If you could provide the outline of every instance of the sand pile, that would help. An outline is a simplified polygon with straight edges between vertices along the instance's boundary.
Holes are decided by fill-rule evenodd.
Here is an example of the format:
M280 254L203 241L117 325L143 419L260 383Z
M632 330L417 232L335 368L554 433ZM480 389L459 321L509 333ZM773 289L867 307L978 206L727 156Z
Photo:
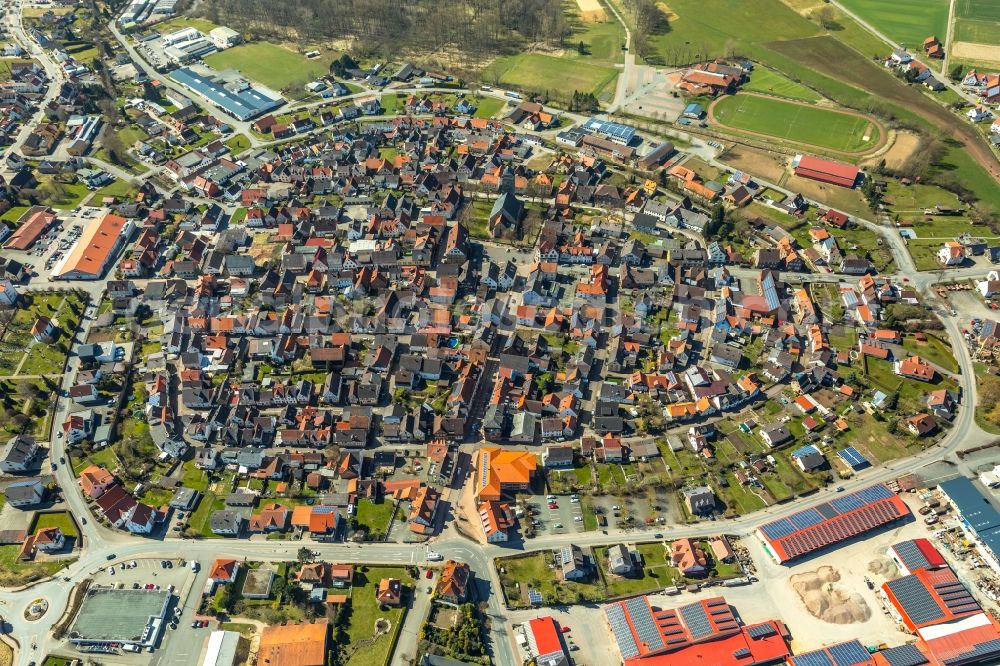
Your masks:
M868 571L873 574L885 576L889 576L895 572L895 567L893 566L888 558L879 558L871 561L868 565Z
M871 617L871 610L862 597L856 593L852 593L836 585L840 578L839 571L829 566L824 566L815 571L794 575L788 581L812 615L826 622L837 624L848 624L866 621Z

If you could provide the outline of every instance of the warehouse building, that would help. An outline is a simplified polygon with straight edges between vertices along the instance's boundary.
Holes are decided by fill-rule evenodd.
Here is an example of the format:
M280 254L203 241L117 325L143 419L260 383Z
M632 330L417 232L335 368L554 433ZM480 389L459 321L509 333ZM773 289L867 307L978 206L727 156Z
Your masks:
M608 624L626 666L672 666L678 664L715 664L738 663L742 666L755 666L780 662L788 657L787 630L781 622L774 620L752 625L741 625L737 615L722 596L691 602L674 609L653 610L648 597L640 596L613 603L604 607Z
M939 487L957 513L964 531L971 541L976 543L984 559L994 571L1000 572L1000 512L969 478L959 477L941 483Z
M909 510L903 501L883 483L848 494L768 523L760 527L755 533L763 544L765 551L780 564L847 540L910 515Z
M244 79L225 81L209 68L199 67L198 69L185 67L175 70L169 77L179 84L210 102L238 120L244 121L254 118L279 107L284 104L284 99L270 91L266 92L258 87L252 85Z
M843 187L853 188L860 174L859 168L853 165L842 163L807 155L798 155L793 160L794 173L799 176Z
M107 213L98 224L91 223L61 263L52 273L54 279L71 280L95 280L100 278L114 261L117 254L132 231L133 225L128 219Z

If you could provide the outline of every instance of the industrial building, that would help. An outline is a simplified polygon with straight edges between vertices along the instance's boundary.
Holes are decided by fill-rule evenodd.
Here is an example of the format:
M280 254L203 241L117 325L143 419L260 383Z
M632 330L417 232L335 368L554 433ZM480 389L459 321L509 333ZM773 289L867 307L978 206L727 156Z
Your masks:
M969 539L977 544L984 559L995 572L1000 572L1000 512L969 478L959 477L940 483L939 488L957 512L962 527Z
M171 595L167 590L117 589L102 587L92 587L87 593L68 633L69 641L78 647L109 647L113 645L133 645L140 648L151 648L155 646L162 632L167 616Z
M859 168L853 165L838 162L808 155L798 155L793 160L794 173L799 176L843 187L853 188L860 174Z
M626 666L672 666L678 664L715 664L738 663L742 666L753 666L782 662L790 653L786 639L788 633L783 623L774 620L752 625L742 625L724 597L713 597L683 605L677 608L654 611L647 596L640 596L613 603L604 607L607 621Z
M33 206L19 217L17 229L4 245L4 249L24 251L30 249L42 234L46 232L57 217L45 206Z
M72 249L52 273L54 279L71 280L92 280L99 279L111 265L133 229L132 222L122 217L111 214L107 214L96 224L92 223L87 227Z
M635 129L630 126L619 123L612 122L595 118L590 118L581 126L584 130L602 135L612 142L620 145L627 146L632 142L635 137Z
M789 658L788 665L793 666L873 666L876 662L872 654L857 639L832 645L815 650L803 653Z
M209 637L204 658L200 661L200 666L234 666L237 662L237 652L241 635L237 632L231 631L213 631Z
M884 650L877 661L879 666L920 665L951 666L1000 663L1000 624L983 609L966 586L961 582L938 551L925 538L894 544L888 552L907 575L884 583L880 590L883 606L895 621L917 636L917 641L908 645Z
M179 84L208 101L238 120L244 121L254 118L279 107L284 104L284 99L275 93L265 92L244 79L237 79L227 82L222 80L217 73L208 68L201 67L197 69L184 67L176 70L169 77Z
M755 533L762 543L766 552L780 564L857 536L910 515L909 510L903 501L883 483L844 495L761 526Z

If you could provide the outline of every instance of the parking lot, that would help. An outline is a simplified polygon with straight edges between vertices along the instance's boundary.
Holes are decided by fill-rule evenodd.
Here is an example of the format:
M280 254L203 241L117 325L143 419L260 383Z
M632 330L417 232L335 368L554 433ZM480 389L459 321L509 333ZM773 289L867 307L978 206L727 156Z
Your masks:
M114 656L114 663L143 664L160 661L163 651L172 640L183 643L192 642L201 634L207 635L208 629L194 629L189 627L192 621L192 609L196 607L199 598L194 583L198 575L179 559L114 559L93 574L93 585L117 587L121 589L137 589L142 588L167 590L174 595L167 616L176 619L168 623L154 654L122 654ZM57 653L66 654L76 651L67 643L58 648ZM188 590L196 592L193 596Z

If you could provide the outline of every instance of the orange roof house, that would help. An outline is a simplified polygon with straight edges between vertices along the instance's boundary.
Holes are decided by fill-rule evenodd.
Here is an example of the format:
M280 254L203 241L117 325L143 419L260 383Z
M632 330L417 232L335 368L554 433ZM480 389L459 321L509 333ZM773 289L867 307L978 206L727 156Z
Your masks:
M931 382L935 377L936 373L933 367L926 361L918 356L911 356L896 363L895 368L896 373L902 376L920 381Z
M671 548L671 560L674 566L684 575L701 575L707 573L707 558L703 549L693 540L689 538L682 538L674 541Z
M299 624L275 625L265 627L261 634L257 662L269 666L322 666L326 663L328 636L328 622L324 619L312 624L303 623Z
M90 465L81 472L80 477L80 486L84 493L89 497L95 499L103 494L109 486L114 484L116 480L114 476L105 468L94 465Z
M434 488L430 486L424 486L418 490L416 495L410 504L408 522L410 530L418 534L429 534L433 532L440 498L440 493Z
M402 587L400 580L392 578L383 578L380 582L376 591L376 600L381 604L392 606L397 606L401 603Z
M305 563L301 568L296 575L296 580L300 583L308 583L316 585L328 585L331 579L331 564L324 562Z
M502 493L528 489L537 470L538 462L536 454L527 452L506 450L494 447L482 447L476 459L476 472L475 483L476 493L480 501L499 500Z
M212 564L209 570L209 580L218 583L232 583L236 578L239 567L239 562L234 559L216 559Z
M290 514L289 510L280 504L276 503L270 503L262 507L259 513L250 515L249 526L250 531L256 533L268 531L276 531L285 530L288 526Z
M438 596L445 601L455 604L462 604L465 600L467 587L470 577L470 568L467 564L448 559L445 565L437 586Z

